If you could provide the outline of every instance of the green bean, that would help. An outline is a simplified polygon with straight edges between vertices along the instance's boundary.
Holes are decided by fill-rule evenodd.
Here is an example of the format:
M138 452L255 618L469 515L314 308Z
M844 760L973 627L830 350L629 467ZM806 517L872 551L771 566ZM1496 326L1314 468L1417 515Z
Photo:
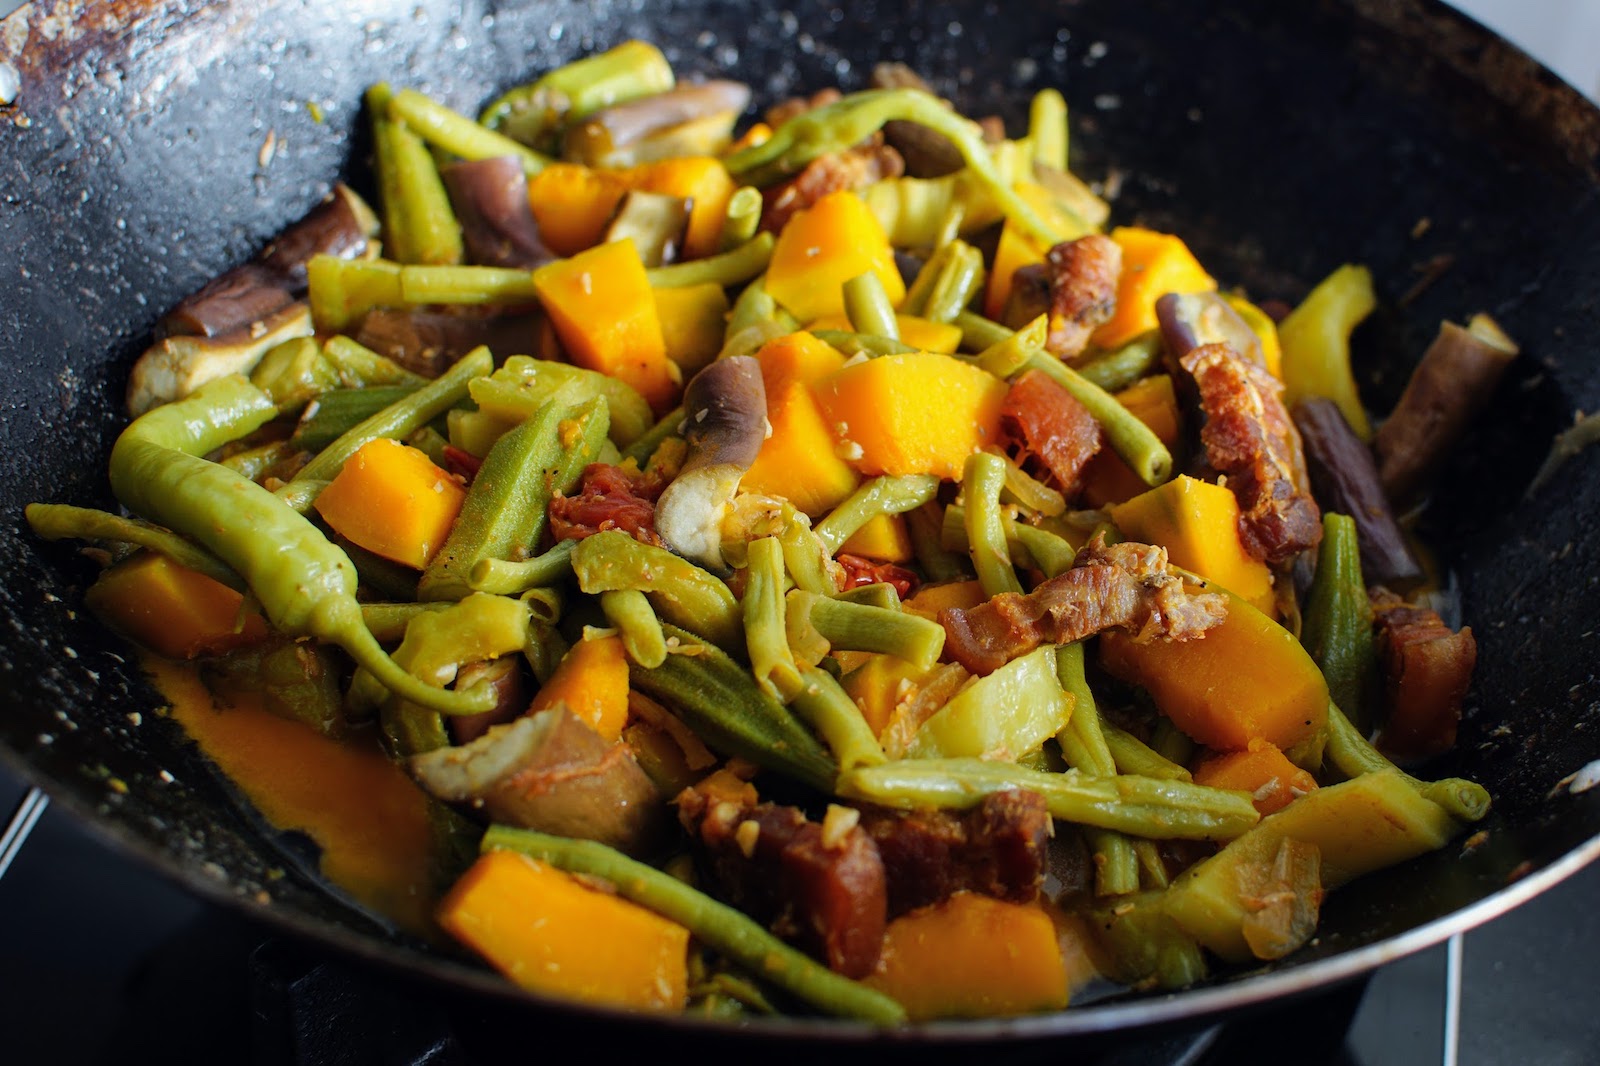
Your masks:
M1074 566L1077 552L1067 540L1048 530L1003 517L1002 522L1009 558L1014 566L1040 570L1047 577L1054 577ZM946 509L941 533L943 547L953 551L969 551L969 539L965 524L967 509L964 505L952 505Z
M941 541L943 521L938 503L931 502L906 513L907 530L917 561L928 581L937 583L962 579L968 576L966 557L945 549Z
M979 367L996 377L1008 381L1027 366L1034 353L1042 349L1046 341L1048 316L1041 314L1021 329L1008 334L982 350L974 360Z
M786 944L739 911L714 900L668 874L631 859L598 842L568 839L502 826L492 826L483 839L483 850L502 848L518 851L564 870L609 882L620 895L689 929L695 939L800 1000L828 1013L865 1020L885 1027L905 1022L905 1010L888 996L839 975Z
M840 602L867 606L884 610L897 611L901 610L901 601L894 585L880 581L840 592L837 598Z
M897 341L901 338L895 311L881 280L875 273L869 271L844 282L843 291L846 314L853 329L860 333L880 336Z
M944 645L945 631L938 623L917 615L818 595L797 589L788 594L790 601L799 600L809 610L809 622L833 649L887 654L914 663L919 669L930 670L936 665Z
M291 483L332 479L342 468L344 463L364 445L379 437L395 439L408 435L457 404L468 395L468 382L474 377L486 374L492 369L492 357L487 347L479 347L464 357L438 378L361 422L326 447L297 474Z
M1190 772L1182 766L1170 761L1131 734L1108 722L1102 722L1102 729L1105 741L1112 754L1119 772L1160 779L1187 782L1193 780Z
M1056 659L1058 678L1063 690L1073 698L1072 716L1067 727L1057 738L1068 765L1088 774L1104 777L1114 776L1118 771L1102 730L1101 719L1084 671L1085 656L1082 641L1060 646Z
M761 233L736 248L719 254L682 263L647 269L646 274L652 288L672 288L714 283L728 287L748 281L762 274L766 269L775 245L775 237L770 233Z
M372 114L374 147L384 216L383 232L386 250L402 263L458 263L462 260L463 246L461 231L439 172L421 137L403 121L395 121L395 97L387 83L370 87L366 98Z
M1045 485L1027 473L1013 460L1002 452L994 451L995 455L1005 464L1004 479L1001 496L1002 500L1046 517L1056 517L1065 512L1066 502L1061 493Z
M533 302L538 299L534 270L485 266L439 265L404 266L400 273L401 298L407 305L443 304L475 306L496 304Z
M285 440L277 440L228 455L218 460L219 464L253 481L260 481L268 471L296 457L300 452Z
M298 450L319 452L360 423L416 391L416 386L399 385L352 389L337 389L324 393L308 406L290 439L291 446Z
M800 667L801 684L792 701L793 710L821 736L833 753L841 769L847 770L865 766L881 765L887 760L881 746L860 708L830 673L816 667Z
M964 521L970 555L985 595L990 597L1004 593L1022 593L1022 588L1010 560L999 503L999 498L1005 475L1005 462L991 453L975 453L966 459L962 492L965 502Z
M413 390L425 384L428 380L342 334L328 339L323 348L324 357L330 362L338 373L341 385L353 390L375 387L400 386Z
M1164 860L1157 845L1152 841L1142 838L1135 838L1130 841L1140 869L1140 881L1144 888L1152 890L1166 889L1170 882L1170 877Z
M504 434L488 452L445 542L424 571L418 590L419 599L458 599L470 593L473 567L485 559L520 560L528 558L536 549L547 526L549 505L555 495L569 493L578 486L584 468L595 460L610 421L603 397L570 407L559 396L545 405L538 414Z
M1052 87L1035 93L1030 105L1028 138L1032 146L1034 161L1063 172L1067 170L1068 146L1068 116L1066 103L1060 92Z
M1011 336L1015 332L1001 324L970 311L961 311L953 321L963 331L962 348L967 351L981 352L1001 343Z
M1362 732L1372 727L1366 693L1376 669L1376 647L1372 631L1373 614L1362 573L1355 519L1327 511L1323 516L1323 540L1318 552L1315 574L1305 608L1301 641L1327 679L1330 698Z
M1011 789L1031 790L1044 796L1053 818L1153 839L1227 840L1239 835L1260 821L1249 793L1139 776L1093 777L1074 770L1059 774L1027 770L1009 763L968 758L948 759L910 759L841 773L835 789L840 796L902 809L925 807L960 810L977 806L986 796Z
M32 503L25 508L25 517L36 534L47 540L77 539L109 541L134 545L156 553L181 566L200 573L236 591L247 592L247 585L242 577L213 553L170 531L143 521L98 510L65 505Z
M1159 331L1152 331L1134 338L1119 348L1101 352L1077 364L1075 368L1082 377L1107 392L1121 391L1146 376L1159 364L1162 348Z
M829 567L830 553L810 526L809 519L786 501L781 510L782 528L778 536L783 549L786 568L798 588L821 595L832 596L838 593L837 585Z
M1172 455L1155 433L1112 396L1047 353L1039 352L1030 360L1029 367L1042 370L1060 384L1091 413L1100 424L1112 448L1144 482L1152 487L1163 483L1172 475Z
M812 160L831 151L841 151L861 142L890 120L902 119L926 126L948 138L962 156L970 176L991 197L1009 219L1014 219L1023 230L1049 246L1064 238L1011 188L1001 176L977 126L948 108L929 93L906 89L885 89L850 94L833 103L813 109L784 123L766 142L733 153L723 161L735 178L763 187L796 172Z
M529 638L523 649L523 655L539 684L547 684L571 646L554 626L546 624L531 624Z
M831 650L829 642L817 629L812 619L812 605L818 595L798 589L785 596L785 627L786 641L797 663L806 666L816 666L826 661Z
M908 288L901 302L901 309L908 315L920 315L944 273L949 269L955 250L953 243L938 245L931 255L926 259Z
M725 755L738 756L829 793L838 769L832 757L791 710L759 688L748 670L712 644L677 626L663 625L670 651L661 667L651 668L630 664L630 686L674 711L713 749Z
M775 536L751 540L747 547L748 559L743 610L746 643L751 661L752 673L758 685L772 697L787 702L800 693L801 675L787 642L783 596L784 564L781 544Z
M422 139L464 159L478 160L510 155L516 158L528 176L536 175L552 161L509 137L499 134L411 89L403 89L386 102L389 117L402 123Z
M759 190L751 186L740 186L730 197L720 238L721 251L730 251L753 238L756 234L763 211L764 201Z
M725 342L731 343L734 337L758 327L776 327L776 334L791 332L799 327L798 321L777 303L771 295L765 291L763 275L752 280L743 290L731 309L725 334Z
M884 476L872 479L860 487L834 509L813 531L830 557L851 536L875 517L902 513L921 506L934 498L939 486L939 478L929 475L908 475L897 477Z
M592 595L615 589L635 589L646 593L660 618L675 625L701 634L718 647L738 649L742 635L742 624L738 602L725 584L710 573L666 550L641 543L622 530L609 530L582 539L572 554L572 566L582 591Z
M420 614L441 612L452 605L447 603L426 603L401 602L397 603L362 603L361 608L363 621L376 639L383 643L391 643L401 640L411 619Z
M944 246L949 250L949 256L917 312L923 317L936 322L952 322L982 289L985 277L982 256L977 249L958 239Z
M814 336L847 356L863 355L868 358L911 353L918 350L899 340L883 336L840 330L812 330Z
M188 398L159 407L134 421L119 437L112 451L109 474L113 491L124 506L200 543L243 577L273 627L288 635L313 637L339 646L387 687L406 698L447 713L475 713L493 706L492 691L449 692L422 684L386 654L362 623L354 570L347 555L327 540L312 524L251 481L198 457L257 429L277 413L269 397L240 377L226 377L210 382Z
M1195 743L1168 718L1163 715L1156 718L1151 728L1150 748L1174 765L1183 766L1189 763L1195 751Z
M1129 837L1115 831L1102 829L1088 829L1084 834L1091 851L1095 870L1096 896L1123 896L1139 891L1140 871L1139 857Z
M512 89L487 106L478 119L483 126L531 146L566 121L576 121L602 109L672 90L676 79L666 59L655 46L632 39L609 50L580 59L547 72L535 82Z
M477 561L469 572L468 584L472 590L503 595L518 595L530 589L552 585L571 575L571 556L576 544L572 539L558 542L545 552L535 557L515 562L496 558L484 558Z
M284 505L302 514L310 510L316 499L331 481L316 479L290 481L279 488L273 493Z
M468 389L479 411L507 422L521 422L536 414L545 403L560 394L568 404L576 404L597 396L605 397L610 421L609 437L620 447L627 447L657 424L647 401L632 386L610 375L570 364L518 355L509 357L491 376L474 379Z
M400 290L401 264L385 260L346 259L324 254L311 257L307 265L308 297L314 323L319 331L333 332L349 328L374 308L403 306Z
M565 595L559 587L536 587L524 591L517 598L529 608L530 624L555 625L562 618L565 605Z
M1372 746L1335 704L1330 702L1327 717L1328 740L1325 755L1340 772L1351 778L1395 768L1393 763ZM1480 785L1467 779L1453 778L1432 782L1422 781L1402 771L1397 772L1424 797L1439 805L1458 821L1477 822L1487 814L1491 800L1488 792Z
M636 590L612 590L600 593L600 605L608 621L618 631L629 659L643 667L652 668L662 665L668 653L666 639L659 621L644 594Z

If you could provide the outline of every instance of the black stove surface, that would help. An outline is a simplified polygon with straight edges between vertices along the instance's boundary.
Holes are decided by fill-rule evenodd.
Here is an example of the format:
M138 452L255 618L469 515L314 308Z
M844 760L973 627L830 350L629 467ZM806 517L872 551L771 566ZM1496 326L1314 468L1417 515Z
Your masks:
M148 870L104 849L62 812L47 810L0 883L0 1059L8 1063L291 1063L455 1066L525 1060L536 1047L551 1047L551 1032L529 1033L527 1023L275 937L246 919L196 900ZM1600 866L1585 870L1535 901L1462 938L1458 1049L1447 1048L1446 1006L1450 957L1446 945L1392 964L1365 982L1246 1018L1133 1039L1088 1055L1072 1052L1073 1066L1266 1066L1394 1066L1457 1061L1465 1066L1600 1063L1600 985L1594 973L1600 954ZM1060 1046L1006 1051L1007 1066L1064 1059ZM0 825L23 796L25 788L0 770ZM975 1061L983 1054L969 1047L918 1061ZM629 1050L607 1042L608 1059Z

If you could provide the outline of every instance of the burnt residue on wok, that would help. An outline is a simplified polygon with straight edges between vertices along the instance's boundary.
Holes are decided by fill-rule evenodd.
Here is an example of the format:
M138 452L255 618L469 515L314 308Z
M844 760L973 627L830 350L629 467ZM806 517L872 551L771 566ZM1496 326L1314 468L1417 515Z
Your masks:
M1041 5L1022 21L997 2L743 7L699 0L657 4L403 4L386 15L296 4L95 3L71 22L28 7L0 28L0 58L19 71L18 99L0 112L0 240L11 272L0 291L5 373L0 391L0 573L0 683L6 688L0 751L124 848L145 855L208 896L262 903L257 912L339 948L504 996L497 980L403 946L295 871L203 765L119 645L77 609L88 566L24 533L22 505L37 498L106 505L102 460L118 427L127 369L159 315L200 283L246 258L317 200L361 152L356 103L367 83L401 77L466 110L530 73L633 36L659 40L676 68L710 76L733 68L765 99L832 84L858 88L877 60L907 60L970 113L1000 112L1017 126L1030 89L1056 83L1074 105L1074 169L1119 187L1114 217L1182 231L1202 260L1261 299L1293 300L1344 258L1369 262L1385 285L1385 312L1357 337L1357 365L1374 408L1388 409L1439 320L1489 310L1531 353L1505 379L1473 437L1444 471L1424 522L1462 583L1465 613L1479 633L1481 665L1457 751L1434 771L1484 780L1498 801L1487 838L1348 887L1329 902L1319 940L1269 979L1022 1022L978 1023L943 1031L967 1037L1080 1032L1232 1006L1347 973L1441 934L1417 927L1485 899L1519 877L1536 884L1600 831L1600 802L1558 784L1600 753L1600 696L1593 608L1600 558L1586 521L1600 510L1600 475L1591 458L1574 461L1531 499L1523 496L1554 435L1600 402L1594 338L1600 325L1600 199L1595 177L1600 118L1569 89L1437 3L1409 0L1283 6L1260 0L1212 7L1164 0L1131 10L1107 0ZM1440 256L1451 266L1403 308L1395 301Z

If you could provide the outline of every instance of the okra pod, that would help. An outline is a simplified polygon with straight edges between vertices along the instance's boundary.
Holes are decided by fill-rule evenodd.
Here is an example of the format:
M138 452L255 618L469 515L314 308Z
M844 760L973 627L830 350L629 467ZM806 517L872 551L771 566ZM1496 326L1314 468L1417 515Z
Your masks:
M1330 512L1323 514L1323 535L1313 580L1303 616L1301 641L1327 680L1330 698L1361 731L1369 730L1373 725L1367 691L1376 670L1376 648L1373 632L1373 614L1362 572L1357 524L1352 517Z
M402 116L398 122L394 106L396 98L387 84L379 84L368 90L367 101L373 117L373 135L383 211L385 248L402 263L460 263L463 251L461 231L439 172L421 137Z

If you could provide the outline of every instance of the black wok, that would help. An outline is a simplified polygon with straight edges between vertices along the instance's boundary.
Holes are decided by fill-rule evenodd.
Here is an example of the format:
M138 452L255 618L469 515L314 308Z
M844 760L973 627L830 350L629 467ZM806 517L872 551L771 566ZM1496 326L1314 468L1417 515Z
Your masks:
M119 644L78 608L91 567L66 548L39 543L22 524L22 506L37 499L107 506L104 460L120 423L127 370L161 311L227 266L243 260L360 162L359 92L377 79L414 84L464 110L558 62L636 35L661 43L680 72L745 76L763 99L837 83L858 87L876 60L905 59L972 113L1002 112L1018 129L1031 90L1059 84L1074 108L1074 170L1096 179L1121 176L1114 217L1180 232L1215 274L1263 299L1295 300L1340 261L1371 264L1385 307L1358 335L1358 367L1370 405L1386 411L1440 319L1490 310L1527 351L1444 476L1423 525L1463 587L1463 613L1480 639L1480 667L1457 752L1432 770L1480 779L1497 800L1483 843L1449 849L1352 885L1330 898L1316 942L1284 962L1173 996L1118 1000L1048 1017L933 1027L941 1039L1045 1038L1172 1021L1265 1001L1346 978L1493 916L1538 892L1600 852L1600 793L1573 794L1561 781L1600 755L1600 644L1594 602L1600 587L1600 466L1587 454L1568 463L1548 488L1523 496L1555 433L1600 403L1600 113L1507 44L1430 0L981 2L748 5L719 0L496 4L492 0L331 3L100 0L69 22L26 7L0 28L0 57L22 74L18 104L0 111L0 574L0 755L118 846L192 888L324 945L487 997L520 998L488 973L416 948L329 892L197 757ZM567 1021L635 1026L646 1039L709 1035L709 1024L627 1020L563 1008ZM756 1027L759 1037L863 1040L863 1029L839 1023L782 1021ZM1438 256L1452 262L1431 285L1409 291Z

